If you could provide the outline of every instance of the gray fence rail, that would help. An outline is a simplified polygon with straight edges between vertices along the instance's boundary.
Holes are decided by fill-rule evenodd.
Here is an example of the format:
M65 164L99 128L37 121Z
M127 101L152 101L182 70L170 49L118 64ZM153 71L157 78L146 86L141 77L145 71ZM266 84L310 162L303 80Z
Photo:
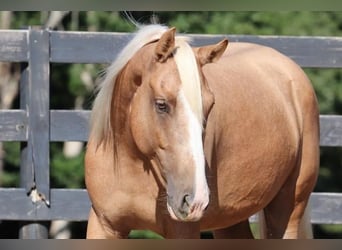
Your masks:
M119 52L131 38L132 34L124 33L65 32L35 29L27 30L0 30L0 61L7 62L21 62L25 66L22 71L20 85L20 110L0 110L0 141L20 141L22 145L21 150L21 183L19 188L0 188L0 220L12 220L25 221L20 229L20 238L32 238L47 237L47 226L42 222L52 220L61 219L73 221L83 221L87 220L90 204L86 191L82 189L55 189L50 187L49 157L49 142L54 141L87 141L89 112L84 110L49 110L50 95L49 91L50 63L110 63ZM216 35L190 35L193 39L193 45L198 46L216 42L225 37L232 41L252 42L267 45L276 49L289 56L303 67L320 68L342 68L342 37L306 37L272 36ZM311 222L319 224L342 224L342 193L313 193L311 197ZM320 115L321 135L320 146L342 146L342 116L326 115Z

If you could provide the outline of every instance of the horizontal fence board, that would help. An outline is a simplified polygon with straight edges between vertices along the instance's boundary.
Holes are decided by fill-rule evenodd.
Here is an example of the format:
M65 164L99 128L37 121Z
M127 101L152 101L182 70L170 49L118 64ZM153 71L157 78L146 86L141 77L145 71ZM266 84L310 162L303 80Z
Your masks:
M259 44L271 47L283 53L291 58L301 66L303 67L322 68L338 68L342 67L342 37L323 37L293 36L266 36L244 35L223 35L219 36L205 35L191 35L193 38L193 45L200 46L217 42L221 39L226 38L231 42L246 42ZM228 46L228 52L229 50L229 44Z
M28 31L26 30L21 31L17 30L0 30L0 61L19 62L27 61L28 59L28 52L27 37Z
M49 208L45 205L40 208L38 212L40 216L39 220L50 220L50 216L55 220L64 220L83 221L87 220L91 206L87 191L83 189L51 189L51 207Z
M262 36L240 35L206 35L194 34L188 36L192 38L194 46L200 46L215 43L224 38L228 38L230 42L248 42L260 44L272 47L287 55L303 67L333 68L342 67L342 37L311 37L279 36ZM110 63L133 36L131 33L111 33L89 32L73 32L51 31L51 61L63 63Z
M334 115L321 115L320 118L320 145L323 146L342 146L342 116Z
M314 224L342 224L342 193L313 193L310 198L311 216L311 222Z
M309 205L311 221L312 224L342 224L342 193L312 193L310 198ZM258 222L258 214L254 214L256 215L251 216L249 220L252 224Z
M34 205L23 188L0 188L0 220L31 220L35 221L54 220L83 221L87 220L91 204L86 189L51 189L51 205L49 209L43 202L37 206ZM313 193L310 198L311 218L311 223L316 224L342 224L342 193ZM250 218L251 223L257 222L257 216L255 215Z
M50 140L53 141L87 141L88 137L89 125L90 111L82 110L75 111L63 110L51 110L50 113L51 117L50 118L51 123L50 127L51 131Z
M109 63L113 61L115 57L127 43L131 38L133 34L125 33L116 33L94 32L59 32L51 31L50 35L51 47L51 62L62 63Z
M50 141L87 141L88 137L89 125L90 111L82 110L74 111L76 110L50 110ZM27 141L27 125L28 119L24 110L0 110L0 141Z
M33 204L30 197L28 197L24 188L0 188L0 220L20 220L35 221L58 220L85 221L87 219L91 205L88 196L87 191L83 189L51 189L51 195L50 197L51 205L49 209L42 201L37 205Z
M0 141L23 141L27 140L27 119L26 112L23 110L0 110Z
M90 111L88 110L50 110L50 141L88 141ZM27 139L26 131L27 125L27 119L25 111L19 110L0 110L0 141L26 141ZM342 146L342 116L334 115L320 115L320 146Z
M28 197L24 188L0 188L0 220L20 220L23 218L28 218L33 217L32 213L33 205L31 201Z
M333 68L342 67L342 37L292 36L267 36L245 35L213 35L191 34L186 36L192 37L194 46L200 46L215 43L224 38L228 38L230 42L250 42L264 45L272 47L289 56L303 67ZM59 63L110 63L134 35L131 33L87 32L54 31L49 31L50 35L50 47L51 57L49 61ZM0 30L0 61L20 62L28 60L27 30Z

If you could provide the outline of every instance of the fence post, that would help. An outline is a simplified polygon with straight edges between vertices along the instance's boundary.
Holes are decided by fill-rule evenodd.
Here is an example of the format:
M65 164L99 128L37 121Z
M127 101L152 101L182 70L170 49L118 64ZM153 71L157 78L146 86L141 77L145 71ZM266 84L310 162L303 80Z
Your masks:
M22 73L20 98L20 108L26 110L28 120L27 135L28 141L22 144L21 159L21 187L25 187L29 199L31 199L34 212L39 216L38 206L50 206L50 176L49 163L50 123L49 100L49 66L50 56L49 33L47 30L35 29L30 29L28 33L28 63ZM43 222L22 222L18 233L20 238L48 238L48 230L47 223Z

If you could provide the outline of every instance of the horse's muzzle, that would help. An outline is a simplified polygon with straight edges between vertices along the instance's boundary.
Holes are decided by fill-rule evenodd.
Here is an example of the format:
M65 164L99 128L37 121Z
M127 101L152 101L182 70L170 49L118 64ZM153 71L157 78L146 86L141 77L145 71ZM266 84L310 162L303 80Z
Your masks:
M192 222L199 221L202 217L208 205L209 201L209 199L205 199L201 200L194 199L189 195L185 195L182 200L180 204L180 206L176 207L176 208L168 203L167 204L167 208L172 219L176 220L177 221Z

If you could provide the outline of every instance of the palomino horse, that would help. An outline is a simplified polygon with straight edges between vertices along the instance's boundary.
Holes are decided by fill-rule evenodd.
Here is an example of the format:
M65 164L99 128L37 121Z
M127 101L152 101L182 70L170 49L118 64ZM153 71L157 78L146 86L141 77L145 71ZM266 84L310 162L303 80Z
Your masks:
M127 236L131 229L150 229L168 238L199 238L201 230L212 230L215 237L234 237L239 238L252 237L247 218L260 210L264 211L267 238L301 238L301 223L309 197L316 183L319 161L319 114L316 98L310 82L299 66L288 58L272 49L263 46L245 43L230 43L226 52L228 41L224 40L217 44L192 49L184 37L175 36L175 29L157 25L149 25L141 28L109 68L94 103L90 136L85 159L86 184L92 204L89 218L87 238L122 238Z

